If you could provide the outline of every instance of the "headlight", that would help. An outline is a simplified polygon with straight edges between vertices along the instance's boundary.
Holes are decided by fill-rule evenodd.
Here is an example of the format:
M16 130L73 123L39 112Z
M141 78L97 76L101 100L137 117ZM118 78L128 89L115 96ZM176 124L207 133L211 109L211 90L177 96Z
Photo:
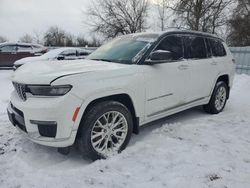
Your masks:
M51 86L47 85L27 85L26 91L32 94L32 95L41 96L62 96L69 92L71 90L72 86L70 85Z

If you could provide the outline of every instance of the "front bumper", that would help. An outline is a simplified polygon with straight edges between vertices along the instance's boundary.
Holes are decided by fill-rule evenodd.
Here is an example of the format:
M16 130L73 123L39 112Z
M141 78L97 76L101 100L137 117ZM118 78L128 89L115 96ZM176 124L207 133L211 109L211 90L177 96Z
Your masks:
M14 107L11 103L10 103L7 109L9 119L13 125L18 127L19 128L23 131L27 133L26 127L24 121L24 116L22 112Z
M7 109L10 121L26 136L31 140L39 144L48 146L57 147L66 147L71 145L74 143L77 132L77 126L72 119L72 117L76 108L81 106L82 100L74 95L68 94L64 96L60 97L49 98L39 97L28 97L26 101L22 101L18 96L15 90L11 95L11 101Z

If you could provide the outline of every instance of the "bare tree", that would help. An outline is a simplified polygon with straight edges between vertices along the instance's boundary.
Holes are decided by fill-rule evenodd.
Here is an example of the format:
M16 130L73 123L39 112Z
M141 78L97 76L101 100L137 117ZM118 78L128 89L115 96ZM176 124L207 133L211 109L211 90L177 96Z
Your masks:
M43 38L42 37L43 33L36 30L32 33L34 33L33 36L33 41L37 43L38 44L43 44Z
M235 0L178 0L178 2L174 5L176 6L171 7L175 12L184 25L193 30L203 31L207 32L216 33L216 29L222 26L226 25L226 24L228 20L229 13L228 9L230 4Z
M86 39L84 36L78 36L76 39L76 45L78 46L85 47L83 46L88 46L89 45L89 41L87 40Z
M75 38L72 34L68 33L66 33L65 36L64 43L65 41L65 46L67 46L71 47L76 45Z
M5 37L1 36L0 37L0 43L6 42L7 40Z
M227 40L228 41L230 45L237 46L250 46L250 4L250 0L238 0L238 4L235 10L234 11L232 18L229 21L230 29L230 33Z
M102 42L95 36L92 36L92 38L90 42L89 41L89 46L93 47L97 47L101 46Z
M61 29L56 26L51 26L53 27L50 27L47 31L44 36L44 45L49 46L65 46L66 44L66 35L65 31Z
M165 29L165 25L167 18L167 12L169 11L168 6L169 8L169 2L171 1L167 0L157 0L156 3L159 17L160 23L160 27L161 31L164 31Z
M20 37L19 41L21 42L28 43L32 43L33 41L33 37L31 35L27 34L23 35L22 37Z
M140 32L146 29L146 20L148 8L148 0L92 0L92 6L89 8L88 13L90 17L91 22L87 22L93 27L93 31L98 32L102 34L107 38L111 38L120 35L138 32Z

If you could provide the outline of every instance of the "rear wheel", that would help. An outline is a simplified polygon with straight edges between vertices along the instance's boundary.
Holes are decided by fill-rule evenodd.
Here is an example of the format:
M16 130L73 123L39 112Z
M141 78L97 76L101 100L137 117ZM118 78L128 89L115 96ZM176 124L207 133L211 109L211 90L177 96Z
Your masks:
M82 124L80 128L80 135L78 140L79 146L78 146L83 155L88 157L94 160L102 158L106 158L111 155L121 152L127 145L130 139L132 133L133 127L132 117L130 112L127 107L120 103L115 101L106 101L95 105L88 111L83 120Z
M224 108L226 104L228 93L228 87L226 83L222 81L220 81L216 83L213 93L210 99L209 103L203 106L205 111L212 114L216 114L222 111Z

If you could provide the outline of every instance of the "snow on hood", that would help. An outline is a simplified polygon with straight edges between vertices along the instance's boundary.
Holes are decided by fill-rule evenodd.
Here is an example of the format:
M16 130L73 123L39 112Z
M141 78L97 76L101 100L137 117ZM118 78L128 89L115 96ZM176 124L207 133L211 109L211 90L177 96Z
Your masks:
M65 61L53 61L53 63L50 61L30 63L24 65L17 69L14 73L12 79L15 82L27 84L49 84L55 79L59 77L75 74L91 72L103 71L108 70L119 69L124 67L128 65L123 64L107 62L102 61L86 60L76 60L71 62Z
M40 61L47 60L48 58L41 56L36 56L34 57L26 57L16 61L14 64L15 65L21 65L29 62Z

